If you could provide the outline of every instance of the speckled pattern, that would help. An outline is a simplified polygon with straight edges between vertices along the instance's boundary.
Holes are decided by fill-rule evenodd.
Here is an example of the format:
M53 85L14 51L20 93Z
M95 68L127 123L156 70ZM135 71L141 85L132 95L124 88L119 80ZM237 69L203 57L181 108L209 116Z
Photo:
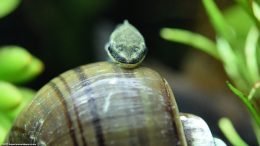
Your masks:
M106 50L108 54L108 55L114 62L119 64L121 67L128 68L133 68L139 65L144 59L147 53L147 48L145 44L145 41L141 33L132 25L126 20L122 24L118 25L111 35L109 41L106 46Z

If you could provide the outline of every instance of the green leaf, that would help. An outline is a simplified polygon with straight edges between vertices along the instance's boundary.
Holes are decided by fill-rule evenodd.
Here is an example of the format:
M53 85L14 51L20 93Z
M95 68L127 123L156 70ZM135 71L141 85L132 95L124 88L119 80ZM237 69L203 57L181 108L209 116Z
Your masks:
M23 88L19 88L19 90L21 93L23 97L22 103L16 108L7 112L7 117L12 121L14 121L19 114L31 101L35 95L37 93L33 90L28 88L21 87Z
M260 0L255 0L255 1L259 6L260 4Z
M253 86L250 91L248 97L249 100L252 100L254 97L255 96L259 94L257 91L259 91L256 89L260 89L260 81L257 81ZM255 97L258 98L260 97Z
M233 81L237 81L236 80L241 77L240 76L239 72L238 67L236 64L237 60L236 61L236 56L229 43L224 39L220 37L218 37L217 40L217 50L219 54L225 69L230 78L232 78Z
M251 6L252 11L255 17L259 22L260 20L260 9L259 4L258 4L254 1L252 1Z
M217 33L217 34L231 42L233 42L234 38L235 38L235 34L231 27L226 23L226 21L218 8L214 2L214 0L203 0L203 3L212 24Z
M0 69L1 67L0 74L0 80L5 80L7 81L14 76L16 77L22 69L23 71L25 67L29 65L32 59L32 57L30 53L25 49L19 46L2 46L4 47L0 47Z
M217 37L217 44L218 52L223 63L225 70L229 77L236 85L243 89L248 89L248 86L252 85L248 83L248 78L247 69L244 60L244 54L241 54L241 50L239 53L239 50L232 49L229 42L223 38L219 37Z
M180 29L167 28L163 28L160 32L161 37L167 40L182 43L188 45L189 45L207 53L217 59L219 59L219 57L215 43L209 39L199 34L193 33L192 32Z
M16 83L23 83L29 81L33 79L42 72L44 68L44 63L43 65L42 61L37 58L33 56L32 55L32 59L30 63L22 70L20 70L20 72L15 75L17 76L10 76L12 77L8 80L11 82Z
M255 121L258 127L260 127L260 115L259 115L260 113L258 113L249 100L248 97L247 97L240 91L231 84L229 83L227 83L228 86L233 93L239 97L241 101L245 104L250 113L252 117Z
M0 144L1 146L4 141L8 133L8 132L10 129L12 125L12 122L6 117L5 113L4 113L0 111Z
M250 11L248 3L248 0L235 0L237 3L247 11Z
M22 94L20 92L15 86L8 82L0 81L0 110L6 111L14 108L18 106L19 106L19 105L22 101Z
M237 146L248 146L248 144L244 142L240 136L239 136L234 127L231 121L227 118L221 118L218 123L219 127L225 136L230 142L232 145Z
M13 11L14 10L15 10L18 5L19 5L20 1L21 0L0 0L0 18L1 18L7 15Z
M237 5L236 5L229 7L230 8L224 10L223 14L226 21L232 28L235 32L238 38L239 39L235 42L238 43L244 44L245 38L247 35L250 28L254 25L254 21L252 19L244 9ZM242 20L244 21L241 21Z
M248 35L246 39L245 50L246 59L247 69L248 76L251 77L251 82L252 84L257 81L259 80L259 72L257 60L257 48L259 36L259 33L256 27L252 27L248 33Z
M0 80L2 80L14 83L23 83L29 81L34 78L42 72L44 68L44 65L41 60L33 56L25 49L21 47L17 46L5 46L0 48Z
M254 2L256 1L251 0L247 0L247 4L249 9L248 8L247 12L251 17L254 21L256 26L257 26L258 30L260 29L260 20L259 22L260 18L260 12L259 3Z
M6 137L8 133L8 129L7 131L6 128L4 128L1 124L0 122L0 145L2 145L3 144Z

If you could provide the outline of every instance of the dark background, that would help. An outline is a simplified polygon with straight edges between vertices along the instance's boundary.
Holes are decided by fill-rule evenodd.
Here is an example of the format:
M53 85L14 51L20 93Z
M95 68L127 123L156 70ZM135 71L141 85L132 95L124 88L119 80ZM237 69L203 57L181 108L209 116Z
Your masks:
M16 10L6 17L0 20L0 46L11 44L19 45L26 48L33 54L44 62L45 66L44 72L35 80L25 85L38 90L52 78L65 71L80 65L107 59L104 49L105 44L108 40L109 35L116 25L126 19L140 30L144 37L149 50L145 63L159 72L175 87L174 91L181 111L197 114L205 119L214 133L214 135L226 140L217 127L217 122L220 117L227 116L232 119L241 136L251 145L256 145L256 141L252 133L248 116L240 101L233 97L226 87L225 82L227 78L223 72L221 65L213 59L204 54L194 50L186 46L166 41L159 37L159 30L164 27L182 28L201 33L209 37L213 38L214 34L200 0L97 0L24 0ZM232 4L229 0L220 0L216 2L221 8L225 8Z
M23 46L44 62L46 68L43 76L46 76L46 79L78 65L96 61L99 59L95 49L103 49L104 43L108 40L109 34L118 23L122 23L124 19L128 19L130 23L136 26L144 36L149 49L149 53L148 57L153 57L174 68L179 70L182 57L187 50L183 46L167 42L161 39L159 35L159 30L163 27L178 27L192 30L196 24L195 20L201 7L201 3L197 0L193 1L185 0L181 1L173 0L162 0L158 1L154 0L81 0L24 0L15 12L1 20L0 27L0 45L11 44L15 44ZM100 35L100 30L104 30L103 36ZM102 43L97 45L97 41ZM174 49L176 45L178 49Z

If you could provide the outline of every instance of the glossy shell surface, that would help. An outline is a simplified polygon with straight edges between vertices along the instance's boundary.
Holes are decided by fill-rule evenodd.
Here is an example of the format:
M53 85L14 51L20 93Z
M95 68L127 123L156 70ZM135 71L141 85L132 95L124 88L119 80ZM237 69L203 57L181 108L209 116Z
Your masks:
M182 113L181 112L180 116L184 129L184 131L188 146L215 146L215 144L214 139L208 126L206 122L201 118L195 115Z
M111 63L105 62L100 62L79 67L68 71L53 79L40 90L32 102L20 115L14 125L8 139L8 143L33 143L38 145L87 146L173 146L182 145L184 140L183 131L179 117L176 103L171 90L166 82L157 72L145 67L139 67L131 70L123 69Z

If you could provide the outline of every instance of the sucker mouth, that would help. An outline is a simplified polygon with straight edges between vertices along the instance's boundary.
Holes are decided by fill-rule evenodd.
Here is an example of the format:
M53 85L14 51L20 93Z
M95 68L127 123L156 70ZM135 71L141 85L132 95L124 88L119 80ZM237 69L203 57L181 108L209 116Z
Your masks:
M115 60L121 63L128 64L135 64L139 62L141 60L139 58L129 59L127 59L121 56L116 54L117 55L113 55L115 56L111 55L114 57Z
M143 60L146 55L147 51L146 49L142 52L140 53L143 54L138 56L140 57L128 59L124 57L121 56L117 53L109 46L107 49L108 49L108 53L112 56L114 60L120 63L127 64L136 64Z
M134 64L134 63L131 59L129 62L127 59L119 55L109 47L108 48L108 52L112 57L114 60L120 63L129 64Z

